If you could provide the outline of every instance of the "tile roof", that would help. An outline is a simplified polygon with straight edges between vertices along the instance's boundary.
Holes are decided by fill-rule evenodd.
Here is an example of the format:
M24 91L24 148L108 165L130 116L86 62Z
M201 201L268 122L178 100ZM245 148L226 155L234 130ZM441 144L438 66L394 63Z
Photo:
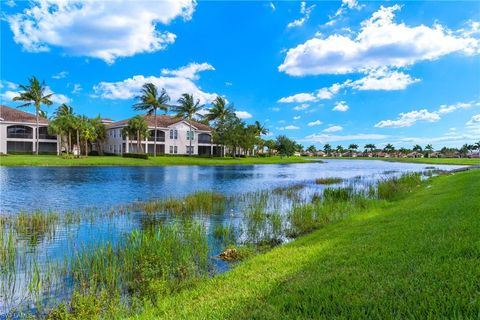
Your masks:
M36 121L36 116L33 114L19 110L19 109L9 107L2 105L0 105L0 117L1 121L11 122L28 123L35 123ZM40 117L39 118L39 123L42 124L48 124L48 120L46 118Z
M162 127L165 128L171 125L179 122L183 120L182 118L168 116L166 115L157 115L157 123L158 127ZM196 121L191 121L192 126L200 130L210 131L213 129L207 125L200 123ZM149 127L155 127L155 116L143 115L142 117L146 120ZM107 124L107 127L115 127L119 126L126 125L130 119L127 119L119 121L113 123ZM186 120L184 121L188 123L190 121Z

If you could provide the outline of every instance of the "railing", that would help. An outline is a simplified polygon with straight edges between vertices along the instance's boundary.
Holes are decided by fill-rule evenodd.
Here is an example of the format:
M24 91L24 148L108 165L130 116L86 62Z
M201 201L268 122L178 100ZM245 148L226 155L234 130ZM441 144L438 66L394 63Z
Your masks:
M157 137L156 141L159 142L165 142L165 137L163 136L157 136ZM149 141L155 141L155 137L151 136L153 137L149 137L148 140Z
M57 139L57 137L53 135L45 134L39 134L39 139L55 140Z
M7 133L7 138L11 138L26 139L32 139L33 137L33 133Z

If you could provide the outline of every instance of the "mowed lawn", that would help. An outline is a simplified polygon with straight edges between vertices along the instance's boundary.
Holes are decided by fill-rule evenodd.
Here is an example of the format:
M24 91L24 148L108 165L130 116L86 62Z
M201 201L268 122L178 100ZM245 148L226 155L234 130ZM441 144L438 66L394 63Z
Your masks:
M119 156L92 156L75 159L64 159L58 156L52 155L10 155L6 156L0 156L0 166L156 166L179 165L241 165L264 164L302 163L316 161L300 157L281 157L277 156L267 157L249 157L245 158L217 157L210 158L193 156L165 156L151 157L147 159L124 158Z
M241 264L233 270L217 277L202 282L194 288L160 299L157 306L148 308L138 319L166 318L171 319L394 319L480 319L480 170L472 170L438 177L428 181L405 199L388 203L382 202L364 212L341 222L327 226L291 243L277 248L266 254L257 256Z

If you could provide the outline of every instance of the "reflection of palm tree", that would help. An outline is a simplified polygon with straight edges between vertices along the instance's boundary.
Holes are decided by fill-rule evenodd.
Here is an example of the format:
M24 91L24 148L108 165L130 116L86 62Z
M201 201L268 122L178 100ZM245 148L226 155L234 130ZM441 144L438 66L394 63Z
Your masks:
M22 85L18 86L24 91L18 93L20 94L14 97L12 101L20 101L27 102L18 107L25 107L29 106L33 104L35 106L36 116L36 143L35 154L38 155L39 149L39 119L41 110L40 108L42 104L49 106L52 105L52 101L50 100L54 93L46 94L45 96L46 86L44 82L40 83L36 77L29 78L29 85Z
M189 124L189 131L188 138L190 142L188 154L192 156L192 143L193 137L192 125L191 120L192 122L193 117L202 116L198 113L202 110L203 106L204 105L200 105L200 102L197 98L196 102L191 94L184 93L178 100L179 105L174 107L174 111L177 113L177 117L181 117L187 119Z
M157 149L156 147L157 143L157 108L166 112L168 111L168 107L166 104L170 99L165 89L162 90L159 96L157 88L153 83L147 83L142 86L141 95L136 98L141 102L134 104L134 110L142 110L147 111L147 114L150 115L154 114L155 123L154 140L154 157L156 157L156 153Z

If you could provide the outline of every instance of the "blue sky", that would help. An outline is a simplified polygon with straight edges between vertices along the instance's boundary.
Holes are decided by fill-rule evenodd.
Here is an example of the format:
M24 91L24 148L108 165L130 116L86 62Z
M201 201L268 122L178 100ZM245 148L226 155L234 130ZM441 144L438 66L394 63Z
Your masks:
M111 1L100 3L77 1L10 1L1 1L1 76L0 95L2 104L16 106L11 100L18 90L17 84L25 84L32 74L44 80L55 95L55 106L46 109L51 115L56 105L65 102L73 106L77 113L120 120L136 114L131 107L140 86L147 81L165 88L174 100L183 92L192 93L207 104L217 95L221 95L234 105L246 122L258 120L266 124L272 137L283 133L306 145L340 145L373 143L379 146L393 142L397 147L431 143L436 147L455 146L480 140L480 2L379 2L358 2L354 0L305 2L235 1L231 2L178 0L174 1Z

